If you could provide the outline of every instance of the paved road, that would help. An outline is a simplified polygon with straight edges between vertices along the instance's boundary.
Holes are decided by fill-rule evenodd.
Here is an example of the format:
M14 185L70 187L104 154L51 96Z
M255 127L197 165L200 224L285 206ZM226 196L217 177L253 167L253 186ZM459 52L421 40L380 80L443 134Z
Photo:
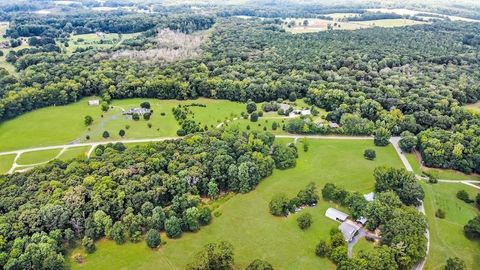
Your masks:
M413 172L413 169L407 158L403 153L399 145L399 140L400 142L401 137L391 137L390 141L391 143L394 147L399 156L407 171L412 172Z

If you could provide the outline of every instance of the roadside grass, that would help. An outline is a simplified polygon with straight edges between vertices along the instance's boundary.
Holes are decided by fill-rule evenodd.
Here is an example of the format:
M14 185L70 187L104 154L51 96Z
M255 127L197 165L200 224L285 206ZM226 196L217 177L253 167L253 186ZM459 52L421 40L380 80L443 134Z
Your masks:
M421 175L422 172L426 172L435 176L439 179L454 180L480 180L480 175L476 174L472 174L468 175L456 170L448 169L443 169L420 167L420 163L416 157L413 153L406 153L406 156L413 169L416 174Z
M54 149L52 150L44 150L40 151L28 152L21 154L19 158L17 160L17 164L20 165L28 165L40 163L49 161L49 160L53 159L59 154L61 150L59 149Z
M4 174L8 172L12 166L13 164L14 158L15 160L16 155L2 155L4 156L0 156L0 174Z
M480 213L473 204L468 204L456 198L456 193L460 190L465 189L473 199L480 190L468 186L463 184L453 183L424 184L422 184L425 191L425 208L429 225L431 243L429 255L427 260L426 269L443 269L447 258L456 256L464 260L467 264L467 269L480 269L480 241L473 241L466 238L463 232L463 227L468 221ZM446 212L446 219L440 219L435 217L435 211L440 208Z
M162 239L167 243L158 250L149 250L144 243L117 245L108 240L97 241L97 252L85 255L86 263L78 264L70 260L71 269L182 269L193 260L194 255L206 244L223 240L231 242L235 249L235 263L241 270L251 261L258 258L267 260L277 269L297 269L300 264L305 269L336 269L330 261L315 256L314 249L319 240L328 238L329 230L340 224L323 216L326 210L331 204L321 200L317 206L301 210L313 214L313 226L305 231L299 229L295 219L298 213L285 218L274 217L269 213L268 204L274 194L284 192L290 197L294 196L310 182L315 182L319 192L326 182L333 182L350 190L365 193L370 192L374 187L373 171L376 166L385 165L401 168L402 164L393 147L375 147L372 140L309 140L310 148L307 153L300 149L296 168L285 170L275 170L273 175L263 180L255 190L246 194L238 194L219 204L212 204L220 216L213 219L212 223L196 233L185 233L180 239L170 240L162 233ZM363 159L363 150L372 147L377 153L377 158L374 162ZM70 252L69 257L77 253L85 254L80 247ZM292 142L292 139L281 139L280 143Z
M59 159L65 161L79 157L86 157L87 154L90 148L90 146L84 146L86 147L81 147L69 148L64 151L58 158Z

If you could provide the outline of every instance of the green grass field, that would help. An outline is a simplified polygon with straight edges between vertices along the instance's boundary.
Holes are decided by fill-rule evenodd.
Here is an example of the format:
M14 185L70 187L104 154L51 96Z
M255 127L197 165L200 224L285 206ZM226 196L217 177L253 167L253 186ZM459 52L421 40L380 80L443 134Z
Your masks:
M139 33L124 34L108 33L100 34L93 33L89 34L74 35L70 38L67 50L68 53L72 53L78 48L83 48L92 47L101 49L105 49L117 46L121 44L124 40L128 39L133 38L139 35Z
M68 148L57 158L64 161L79 157L86 157L86 155L91 147L87 146L86 147L82 147Z
M296 224L296 214L285 218L275 217L269 214L268 204L274 194L285 191L288 196L293 196L310 182L315 182L319 190L328 182L333 182L350 190L365 193L373 190L374 182L372 174L375 166L386 165L402 168L402 165L393 147L378 148L373 145L373 141L327 140L309 140L310 150L306 152L300 151L296 168L282 171L277 170L253 191L247 194L234 195L229 199L216 205L216 211L221 213L220 217L214 218L212 224L202 228L199 232L184 234L180 239L171 240L162 235L162 239L166 241L166 245L155 251L149 250L143 242L135 244L129 243L119 246L108 240L97 241L97 252L86 256L86 261L82 266L70 261L72 269L183 269L206 243L224 240L231 242L235 247L235 262L241 270L252 260L258 258L266 259L277 269L298 269L299 264L304 269L335 269L334 265L326 259L317 258L314 253L315 246L320 239L327 239L329 231L332 227L336 227L340 224L324 217L325 210L332 205L322 200L316 207L301 210L312 213L314 220L312 227L306 231L301 231ZM377 152L377 158L374 162L363 159L363 151L367 148L374 148ZM287 139L281 139L281 143L292 142ZM70 255L83 251L76 249ZM344 167L348 163L348 170Z
M426 194L425 201L425 207L430 229L431 243L429 255L426 266L426 269L432 270L443 269L447 258L456 256L462 258L467 263L468 269L480 269L480 241L472 241L467 239L463 233L463 226L471 219L480 213L472 204L468 204L456 198L456 194L459 190L463 189L469 192L470 196L474 197L480 190L468 186L463 184L440 183L431 185L427 184L422 184ZM434 214L439 207L446 212L446 219L437 219Z
M202 103L208 107L191 107L195 114L195 119L210 128L215 127L221 122L233 115L238 115L245 110L245 104L222 100L201 99L185 101L148 99L132 99L116 100L112 102L114 108L103 114L98 106L89 106L86 98L78 102L64 106L53 106L26 113L14 119L0 123L0 141L10 142L0 145L0 151L6 151L34 147L65 144L73 141L80 142L86 142L86 135L91 136L90 141L106 141L102 136L103 131L107 131L111 134L109 140L123 139L117 134L121 128L126 131L125 139L151 138L165 136L176 136L176 130L180 127L172 115L172 108L180 104ZM152 128L147 127L147 121L143 120L135 121L122 115L121 108L128 109L138 107L142 101L149 101L154 111L150 120ZM84 124L85 115L91 115L94 119L93 125L87 128ZM161 112L167 114L162 117Z
M16 155L2 155L4 156L0 156L0 174L4 174L8 172L12 166Z
M28 165L46 162L52 159L53 159L60 153L60 149L55 149L53 150L46 150L30 152L23 153L17 160L17 164L20 165Z
M480 175L476 175L474 174L468 175L461 172L449 169L445 169L427 168L420 168L420 164L416 157L413 153L407 153L406 156L413 168L415 173L419 175L423 172L429 173L435 176L439 179L454 180L480 180Z

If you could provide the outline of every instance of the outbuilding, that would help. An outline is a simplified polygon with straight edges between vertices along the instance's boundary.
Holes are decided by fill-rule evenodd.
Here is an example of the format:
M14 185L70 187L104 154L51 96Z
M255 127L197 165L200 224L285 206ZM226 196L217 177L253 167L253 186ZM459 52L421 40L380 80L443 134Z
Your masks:
M88 102L89 106L98 106L100 103L101 102L97 99L93 100L89 100Z
M325 214L325 216L331 219L336 221L343 222L348 219L348 214L342 212L334 208L328 208Z

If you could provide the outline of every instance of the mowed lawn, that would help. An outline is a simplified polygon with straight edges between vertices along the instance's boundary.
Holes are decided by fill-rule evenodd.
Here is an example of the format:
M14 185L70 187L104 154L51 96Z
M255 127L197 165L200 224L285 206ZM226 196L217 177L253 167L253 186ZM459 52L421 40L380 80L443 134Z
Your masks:
M12 166L16 155L2 155L4 156L0 156L0 174L4 174L8 172Z
M256 189L250 193L235 195L221 204L215 211L220 212L221 216L214 218L211 224L202 228L198 233L186 233L178 240L171 240L162 235L162 239L166 241L165 245L154 251L148 249L144 241L136 244L128 243L120 246L108 240L97 241L97 252L86 256L86 262L80 265L72 261L70 262L72 269L184 269L187 264L191 262L195 254L207 243L225 240L231 242L235 249L235 262L239 269L243 269L248 263L257 258L268 260L276 269L335 269L334 265L326 259L315 256L314 249L320 239L327 239L330 229L340 224L328 219L324 215L326 209L332 205L322 201L315 207L302 210L302 212L311 212L314 220L312 227L306 231L301 231L296 224L296 214L285 218L275 217L269 214L268 204L274 194L284 192L292 198L297 192L311 182L316 182L319 192L326 182L333 182L350 190L365 193L372 191L374 186L373 171L376 166L385 165L401 168L402 164L392 146L381 148L375 147L372 140L311 140L309 142L309 152L300 150L296 168L281 171L276 170L273 175L262 181ZM377 158L374 162L363 159L363 152L367 147L377 150ZM71 252L70 256L78 252L83 252L80 248ZM281 139L281 143L292 142L287 139ZM368 243L361 243L368 248Z
M47 150L28 152L21 154L19 158L17 159L16 163L19 165L28 165L46 162L51 160L53 159L59 154L61 150L59 149L54 149L52 150Z
M467 269L480 269L480 241L473 241L466 238L463 232L463 227L468 221L480 213L472 204L468 204L456 198L456 193L463 189L469 192L472 199L480 190L468 186L463 184L443 183L438 184L422 184L426 194L425 201L425 207L429 224L431 241L429 256L427 261L426 268L430 270L444 269L447 258L456 256L464 260L467 264ZM446 212L446 219L441 219L435 218L434 212L439 208Z
M0 141L7 142L0 145L0 151L5 151L36 147L66 144L72 142L87 142L86 137L90 136L90 141L102 141L125 139L150 138L168 136L175 136L179 126L172 114L172 108L181 104L202 103L207 107L191 107L195 114L195 119L210 128L215 127L221 122L233 115L238 115L245 110L245 104L222 100L202 99L184 101L172 100L144 99L134 99L114 100L112 104L113 108L106 113L102 112L99 106L89 106L87 101L95 98L86 98L75 103L63 106L52 106L26 113L11 120L0 123ZM126 110L140 106L143 101L149 101L154 112L148 122L143 119L135 121L128 117L122 115L122 108ZM93 116L94 121L92 126L88 127L84 126L84 118L87 115ZM106 140L102 137L103 131L109 131L110 137ZM126 130L126 135L122 138L118 134L121 129ZM147 127L150 122L152 127ZM164 112L165 116L160 115Z
M58 158L59 159L65 161L75 158L80 157L86 157L88 152L90 149L89 145L85 147L81 147L69 148L64 151Z

